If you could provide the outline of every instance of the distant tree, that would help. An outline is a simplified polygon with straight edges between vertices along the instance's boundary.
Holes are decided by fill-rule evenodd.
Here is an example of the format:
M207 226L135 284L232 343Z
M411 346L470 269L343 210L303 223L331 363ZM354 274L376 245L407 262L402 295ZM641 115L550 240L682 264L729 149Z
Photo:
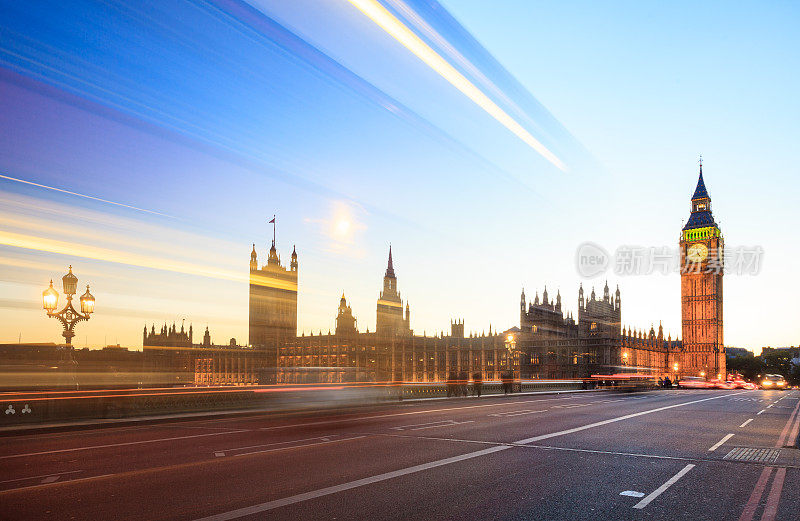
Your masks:
M730 373L740 373L748 380L755 380L759 374L768 373L767 367L763 360L759 357L733 357L727 359L727 371Z
M789 377L792 371L793 367L791 363L791 354L788 352L772 352L764 354L764 353L759 357L763 362L765 367L764 372L771 374L780 374L785 377Z

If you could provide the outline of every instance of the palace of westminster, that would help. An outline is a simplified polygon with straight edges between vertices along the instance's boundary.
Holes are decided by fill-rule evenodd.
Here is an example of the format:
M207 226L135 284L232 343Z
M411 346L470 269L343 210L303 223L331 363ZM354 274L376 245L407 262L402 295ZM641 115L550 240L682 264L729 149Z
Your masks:
M296 382L394 381L413 382L443 382L453 375L481 373L484 380L498 380L503 372L512 371L517 379L576 378L627 372L674 376L695 375L725 375L722 310L722 269L708 269L712 264L720 267L723 237L711 213L711 201L704 183L701 164L698 182L691 200L691 214L680 235L682 340L665 337L662 328L636 332L621 326L622 299L618 287L612 294L606 282L602 295L579 288L577 316L562 309L560 291L553 300L546 289L531 302L521 291L519 325L503 331L465 335L464 321L450 321L450 335L420 336L411 329L410 306L401 299L390 246L387 266L376 307L376 329L372 332L358 332L357 321L343 294L340 299L334 332L316 335L297 335L298 255L293 249L288 268L281 263L273 238L266 264L259 266L255 244L250 257L249 311L249 345L213 345L207 328L202 344L192 344L192 332L165 326L158 332L144 328L143 347L153 364L170 363L178 370L193 372L196 384L221 385Z

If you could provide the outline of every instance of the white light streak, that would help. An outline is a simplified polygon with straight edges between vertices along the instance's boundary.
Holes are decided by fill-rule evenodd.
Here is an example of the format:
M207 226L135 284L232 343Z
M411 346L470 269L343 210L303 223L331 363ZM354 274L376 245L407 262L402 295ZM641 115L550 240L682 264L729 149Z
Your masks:
M395 17L376 0L347 0L355 7L416 56L495 119L560 170L566 171L566 166L561 160L480 90L431 48L412 31Z

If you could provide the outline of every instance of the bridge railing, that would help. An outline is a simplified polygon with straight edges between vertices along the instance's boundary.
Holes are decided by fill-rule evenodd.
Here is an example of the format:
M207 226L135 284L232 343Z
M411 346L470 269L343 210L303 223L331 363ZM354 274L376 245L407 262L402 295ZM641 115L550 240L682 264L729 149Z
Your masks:
M210 412L290 410L339 407L422 398L448 397L448 383L424 383L296 384L257 386L190 387L171 387L136 389L105 389L78 391L61 390L17 392L0 392L0 429L17 425L97 419L109 419ZM584 384L579 380L525 380L514 382L514 392L521 392L581 389ZM482 384L482 394L503 394L502 382L488 381ZM473 388L470 383L466 388L469 394Z

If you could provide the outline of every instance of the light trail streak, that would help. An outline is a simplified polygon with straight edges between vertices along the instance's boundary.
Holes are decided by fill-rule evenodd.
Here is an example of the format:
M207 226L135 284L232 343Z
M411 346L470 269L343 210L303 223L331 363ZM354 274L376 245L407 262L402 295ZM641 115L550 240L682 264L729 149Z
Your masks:
M348 0L352 5L365 15L442 77L538 153L562 171L566 171L566 165L552 152L533 136L522 126L458 71L394 16L376 0Z
M67 194L113 205L161 216L171 218L176 218L170 215L116 202L88 195L70 191L63 189L33 182L0 174L0 178L45 189Z
M211 278L237 282L249 282L249 277L240 273L209 266L195 264L163 258L120 251L83 244L21 234L0 230L0 245L36 251L40 251L113 263Z

